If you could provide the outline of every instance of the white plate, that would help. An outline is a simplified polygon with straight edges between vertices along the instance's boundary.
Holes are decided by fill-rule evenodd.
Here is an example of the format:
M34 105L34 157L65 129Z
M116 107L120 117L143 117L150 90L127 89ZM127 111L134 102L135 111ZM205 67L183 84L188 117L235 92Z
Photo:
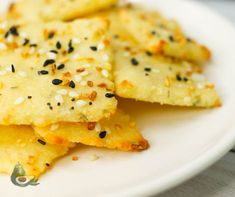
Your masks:
M216 83L223 102L223 107L218 109L206 110L164 107L158 105L143 103L138 103L131 101L124 101L121 105L137 120L138 124L144 135L149 141L151 145L149 150L139 153L128 153L83 147L79 148L69 156L57 162L54 168L40 179L40 185L35 187L19 188L11 184L8 176L0 176L1 193L5 196L22 196L26 197L49 196L63 197L72 196L144 196L152 194L156 194L179 184L200 172L213 163L227 152L235 143L235 123L234 119L235 109L235 42L234 38L235 34L235 30L231 24L224 19L198 3L187 0L139 0L138 2L153 9L158 9L168 16L173 17L180 21L188 35L206 44L213 50L214 58L212 63L207 66L207 74L208 78ZM95 153L100 155L102 159L92 162L88 158ZM71 161L71 155L78 155L80 156L80 160L76 162ZM8 2L5 0L0 3L1 8Z

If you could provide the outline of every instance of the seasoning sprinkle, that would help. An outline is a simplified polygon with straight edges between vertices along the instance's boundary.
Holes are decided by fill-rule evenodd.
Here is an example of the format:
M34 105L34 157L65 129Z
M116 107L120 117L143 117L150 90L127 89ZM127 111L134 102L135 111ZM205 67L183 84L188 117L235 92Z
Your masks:
M151 72L151 68L147 67L143 69L147 72Z
M30 47L37 47L37 44L30 44Z
M63 81L59 79L53 79L52 82L53 85L58 85L62 83Z
M13 64L12 63L11 68L12 73L15 73L15 68Z
M43 67L45 67L56 62L55 61L54 59L48 59L44 62Z
M64 68L66 66L64 64L60 64L57 68L57 70L60 70Z
M38 71L38 75L47 75L49 72L45 70L40 70L42 71Z
M107 93L106 92L105 97L110 98L114 97L115 95L111 93Z
M43 145L46 145L46 142L40 139L38 139L38 142Z
M139 63L136 58L132 58L131 61L132 65L137 66Z
M54 37L55 33L56 32L53 31L49 32L48 37L48 39L52 39Z
M18 31L16 26L12 26L14 27L11 27L9 31L12 35L17 36L19 35Z
M102 131L99 133L99 137L102 139L106 137L107 133L106 131Z
M90 49L94 51L97 51L97 47L95 46L90 46Z
M70 81L69 86L69 87L74 88L77 86L75 84L74 81Z
M30 40L26 38L24 40L23 46L26 46L29 42Z
M52 53L58 54L58 51L54 50L50 50L51 54Z
M74 51L74 47L72 45L72 40L70 40L68 45L69 49L68 47L68 53L72 53Z
M174 37L171 35L170 34L169 39L172 43L173 42L175 41Z
M56 47L57 49L61 49L62 47L61 43L58 41L57 40Z
M150 51L146 51L146 55L151 56L153 55Z

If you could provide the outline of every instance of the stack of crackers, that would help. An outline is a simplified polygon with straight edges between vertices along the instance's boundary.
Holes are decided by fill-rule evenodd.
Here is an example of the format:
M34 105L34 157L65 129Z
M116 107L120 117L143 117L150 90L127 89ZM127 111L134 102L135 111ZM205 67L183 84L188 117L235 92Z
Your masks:
M213 84L206 81L203 72L203 64L211 59L211 54L208 48L187 37L177 22L165 18L158 13L148 11L130 4L119 5L117 0L23 0L12 3L6 13L2 14L0 18L0 150L0 172L11 174L16 164L21 163L27 175L38 177L51 166L54 160L64 155L79 143L86 145L126 151L139 151L147 149L149 145L137 128L136 124L127 114L117 107L119 97L133 99L140 101L178 106L215 107L220 105L220 100Z

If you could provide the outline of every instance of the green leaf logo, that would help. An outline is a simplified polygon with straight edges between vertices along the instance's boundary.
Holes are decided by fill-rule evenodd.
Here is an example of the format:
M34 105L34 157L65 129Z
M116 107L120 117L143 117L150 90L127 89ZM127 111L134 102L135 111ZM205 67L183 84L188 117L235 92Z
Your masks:
M35 186L39 184L37 181L39 180L34 177L30 176L26 176L26 173L23 167L20 163L17 163L15 166L13 171L11 175L11 182L15 185L21 187L26 187L30 185L33 186Z

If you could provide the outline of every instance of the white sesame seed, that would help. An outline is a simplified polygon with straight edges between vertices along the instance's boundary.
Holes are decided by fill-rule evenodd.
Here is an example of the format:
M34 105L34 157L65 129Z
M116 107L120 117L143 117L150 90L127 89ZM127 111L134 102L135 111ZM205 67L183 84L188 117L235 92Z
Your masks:
M104 60L102 61L108 62L110 58L109 57L107 54L105 54L102 59Z
M49 59L56 59L57 55L55 53L49 52L48 51L47 55Z
M156 68L155 68L151 70L153 71L152 72L156 73L160 73L160 70Z
M2 22L1 24L0 22L0 29L6 29L7 25L7 23L6 22Z
M130 52L126 52L124 53L123 54L124 57L129 57L130 56Z
M102 43L100 43L97 48L99 49L97 50L103 50L105 47L106 46Z
M76 103L77 107L82 107L88 104L87 103L87 102L83 100L78 100Z
M59 128L59 124L52 124L50 128L51 131L54 131L58 129Z
M28 37L27 33L23 32L21 32L19 36L22 38L27 38Z
M90 156L90 161L95 161L99 159L100 157L97 155L95 154Z
M86 71L84 71L80 73L80 76L87 76L89 73Z
M18 74L18 75L22 77L26 77L27 75L27 73L23 71L19 71Z
M0 76L2 76L6 74L7 73L4 69L3 71L0 71Z
M41 48L41 50L40 48L38 52L40 53L38 54L44 54L45 52L45 50Z
M184 101L185 103L189 103L191 101L191 97L190 96L186 96L185 98L184 96Z
M82 79L83 78L79 75L75 75L74 77L76 82L80 82Z
M78 38L73 38L72 40L74 44L78 44L82 41Z
M101 125L98 123L96 123L95 130L96 132L100 132L101 130Z
M109 76L109 72L107 70L103 69L101 72L104 77L108 78Z
M57 91L58 94L63 95L67 95L68 93L69 92L65 89L61 89Z
M69 96L73 98L78 97L79 96L77 92L71 91L70 93L69 91Z
M193 73L192 76L192 80L197 81L205 81L205 76L201 74Z
M35 53L35 48L33 47L32 46L29 50L29 54L31 54Z
M59 94L55 96L55 100L60 103L63 103L64 101L63 97Z
M17 105L18 105L24 102L25 101L24 97L20 96L22 97L18 97L15 101L14 104Z
M11 66L9 66L4 69L8 72L12 72L12 70Z
M84 67L87 68L91 67L91 65L89 64L85 64Z
M0 43L0 50L6 50L7 48L6 44L2 43Z
M13 41L13 37L14 36L10 35L7 37L7 42L10 43L14 42Z
M85 82L84 80L80 82L81 87L82 86L86 86L87 82L86 84L86 80Z
M72 59L76 60L79 59L80 55L77 53L73 55L72 58Z
M198 83L197 86L198 89L204 89L205 88L205 84L203 83Z

